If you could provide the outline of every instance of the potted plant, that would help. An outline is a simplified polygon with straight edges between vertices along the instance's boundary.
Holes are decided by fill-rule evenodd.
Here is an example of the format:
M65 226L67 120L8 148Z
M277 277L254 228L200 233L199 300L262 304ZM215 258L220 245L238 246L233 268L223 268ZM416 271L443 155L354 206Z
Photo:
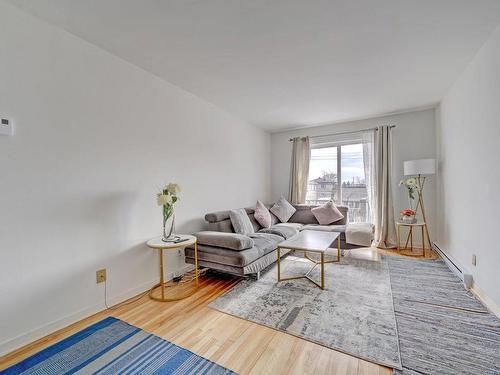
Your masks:
M163 232L162 241L167 242L173 241L176 237L173 235L175 228L175 221L174 204L179 200L177 195L180 191L180 188L178 184L174 183L170 183L164 186L157 195L157 202L159 206L162 206L163 216Z
M413 210L409 208L405 209L400 212L401 216L401 220L403 223L412 224L416 223L417 220L415 216L416 214L417 213Z

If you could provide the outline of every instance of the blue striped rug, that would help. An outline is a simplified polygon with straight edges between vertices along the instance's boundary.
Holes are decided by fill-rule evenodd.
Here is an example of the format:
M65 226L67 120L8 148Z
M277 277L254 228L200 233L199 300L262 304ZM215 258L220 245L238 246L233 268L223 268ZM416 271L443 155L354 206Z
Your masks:
M233 374L235 373L189 351L113 317L109 317L49 347L0 373L1 374L145 374Z

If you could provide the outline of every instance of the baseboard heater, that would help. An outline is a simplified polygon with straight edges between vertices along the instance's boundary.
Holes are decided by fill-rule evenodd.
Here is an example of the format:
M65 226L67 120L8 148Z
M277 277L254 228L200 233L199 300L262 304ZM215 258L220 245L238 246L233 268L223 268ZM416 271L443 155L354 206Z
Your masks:
M441 256L444 261L447 265L449 269L461 279L466 289L470 289L472 287L472 283L473 279L472 274L469 273L456 263L453 259L448 256L446 252L441 249L434 241L433 243L433 247Z

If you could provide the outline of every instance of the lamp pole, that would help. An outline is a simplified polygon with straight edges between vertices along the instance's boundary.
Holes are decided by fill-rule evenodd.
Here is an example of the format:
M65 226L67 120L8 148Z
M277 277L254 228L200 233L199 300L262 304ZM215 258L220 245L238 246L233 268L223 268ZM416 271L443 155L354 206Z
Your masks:
M419 174L417 178L417 183L419 188L418 191L418 200L415 212L418 214L418 210L420 206L422 213L422 218L425 224L425 228L427 239L429 244L429 248L432 249L432 245L430 239L427 222L426 219L424 203L423 195L423 191L426 177ZM424 242L425 244L425 240L421 240Z

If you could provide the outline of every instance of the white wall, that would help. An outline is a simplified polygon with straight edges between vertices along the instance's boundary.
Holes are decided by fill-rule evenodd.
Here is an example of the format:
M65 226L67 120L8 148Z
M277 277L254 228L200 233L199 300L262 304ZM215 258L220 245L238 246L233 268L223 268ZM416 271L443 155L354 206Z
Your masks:
M500 26L493 34L442 100L438 124L439 154L439 207L437 244L473 275L475 285L500 307L500 247L498 239L500 224L500 200L498 196L500 181L500 156L499 152L500 130ZM472 265L472 253L477 255L477 266Z
M436 157L435 130L435 118L434 109L424 110L344 123L306 128L297 130L272 134L271 141L272 156L271 179L271 196L274 201L281 195L288 196L288 190L291 154L291 144L288 140L292 137L309 135L309 136L329 134L338 132L353 131L370 128L382 125L397 125L393 132L393 185L394 207L397 218L401 209L408 207L408 199L404 189L397 186L403 175L403 162L407 160ZM426 211L429 223L429 231L432 239L434 233L435 211L435 177L430 177L426 183L425 192ZM420 245L420 239L418 235L415 242Z
M5 352L103 308L103 284L95 285L95 270L102 267L108 268L108 294L112 303L146 289L158 278L158 256L143 244L147 239L160 234L161 212L155 201L157 186L170 181L179 183L183 189L177 209L178 232L193 232L202 227L204 212L251 205L258 199L269 200L269 174L270 136L263 131L247 125L204 101L64 31L35 19L0 1L0 115L13 117L17 133L12 137L0 136L0 352ZM167 259L167 273L184 265L183 259L172 253Z

